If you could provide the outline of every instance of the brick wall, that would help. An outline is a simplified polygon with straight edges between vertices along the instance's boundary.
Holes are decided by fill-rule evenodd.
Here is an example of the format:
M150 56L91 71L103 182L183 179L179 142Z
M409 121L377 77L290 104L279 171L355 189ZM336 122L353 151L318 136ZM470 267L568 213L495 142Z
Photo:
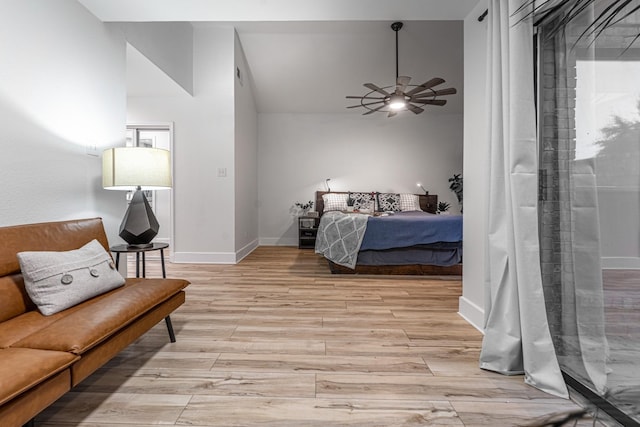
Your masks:
M569 171L570 163L575 156L575 136L576 64L575 51L566 52L563 46L561 37L543 40L540 51L541 57L540 91L542 98L540 103L541 131L540 158L541 191L540 198L540 233L541 267L548 319L557 350L562 354L565 342L557 337L574 331L566 331L566 324L562 318L562 304L573 304L572 295L563 295L562 281L573 281L573 264L570 258L571 254L571 212L568 200L571 195L570 181L566 178Z

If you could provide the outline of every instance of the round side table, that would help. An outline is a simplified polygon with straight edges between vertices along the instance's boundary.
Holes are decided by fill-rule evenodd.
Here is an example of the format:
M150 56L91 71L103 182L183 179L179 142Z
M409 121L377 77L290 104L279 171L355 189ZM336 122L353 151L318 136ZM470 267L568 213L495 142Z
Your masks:
M156 251L160 251L162 273L162 277L166 279L166 273L164 255L164 249L168 248L169 244L165 243L154 243L148 247L137 247L124 244L117 245L110 247L111 252L116 253L116 269L119 269L120 253L136 253L136 278L146 278L146 252ZM165 321L171 342L176 342L175 336L170 316L165 317ZM142 275L140 275L140 266L142 266Z
M146 259L145 254L147 252L160 250L162 271L162 277L166 278L164 255L164 249L168 248L169 244L165 243L154 243L149 247L142 247L140 248L124 244L112 246L109 250L116 254L116 268L120 267L119 266L120 253L136 253L136 277L146 277ZM140 276L140 265L142 265L142 276Z

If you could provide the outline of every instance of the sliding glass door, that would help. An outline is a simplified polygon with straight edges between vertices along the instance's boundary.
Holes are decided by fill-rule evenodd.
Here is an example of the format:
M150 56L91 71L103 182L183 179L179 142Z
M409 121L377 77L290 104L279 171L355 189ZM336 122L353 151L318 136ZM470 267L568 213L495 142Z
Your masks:
M580 15L558 29L558 20L539 25L539 53L540 198L541 261L548 317L560 363L568 383L602 404L624 425L640 425L640 283L640 42L631 43L640 32L640 14L634 13L621 20L622 14L610 22L611 26L596 37L588 36L589 26L613 1L597 1Z

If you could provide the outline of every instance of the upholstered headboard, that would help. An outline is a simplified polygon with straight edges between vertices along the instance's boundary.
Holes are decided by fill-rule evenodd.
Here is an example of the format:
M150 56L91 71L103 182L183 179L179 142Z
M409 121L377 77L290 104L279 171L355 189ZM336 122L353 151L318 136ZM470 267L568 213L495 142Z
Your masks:
M428 194L430 195L418 194L420 206L423 211L436 214L437 209L438 198L437 195ZM324 209L324 202L322 196L330 192L326 191L317 191L316 194L315 206L315 210L322 216ZM349 192L338 192L332 191L332 193L349 194Z

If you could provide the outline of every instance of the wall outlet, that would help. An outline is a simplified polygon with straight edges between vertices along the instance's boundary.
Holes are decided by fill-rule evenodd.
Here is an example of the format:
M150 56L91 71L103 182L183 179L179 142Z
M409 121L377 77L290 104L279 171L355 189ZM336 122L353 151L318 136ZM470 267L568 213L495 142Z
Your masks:
M227 168L221 167L219 167L217 171L217 176L220 177L226 177L227 175Z

